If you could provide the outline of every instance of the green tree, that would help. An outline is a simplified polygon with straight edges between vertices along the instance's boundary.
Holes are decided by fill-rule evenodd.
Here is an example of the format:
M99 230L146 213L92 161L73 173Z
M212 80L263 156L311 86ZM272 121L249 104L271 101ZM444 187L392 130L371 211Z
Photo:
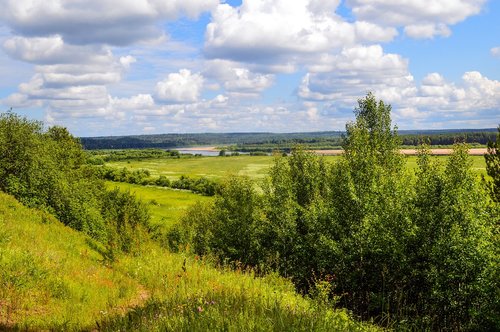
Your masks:
M490 189L492 198L498 203L500 203L500 126L499 124L496 142L488 141L488 151L485 155L486 166L487 174L492 178L492 182L490 185Z
M130 243L134 242L132 233L138 224L143 224L147 218L147 210L133 197L106 191L103 181L99 179L94 169L87 164L86 156L78 139L74 138L64 127L52 127L44 130L42 122L28 120L11 112L0 114L0 189L15 196L22 203L45 210L53 214L63 223L77 230L84 232L97 240L105 242L116 232L120 250L129 251ZM143 171L135 175L139 177L147 175Z

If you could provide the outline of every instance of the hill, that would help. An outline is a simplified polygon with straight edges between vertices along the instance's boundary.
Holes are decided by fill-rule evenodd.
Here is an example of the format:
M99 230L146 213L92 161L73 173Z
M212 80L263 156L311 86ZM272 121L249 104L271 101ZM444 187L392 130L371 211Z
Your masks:
M97 328L101 330L209 330L226 328L232 330L377 330L371 326L354 322L346 311L334 310L316 300L306 299L295 293L291 283L274 275L259 279L251 272L222 270L214 268L206 261L180 254L169 253L153 242L143 243L142 250L135 255L122 255L113 263L106 262L97 243L83 234L63 225L48 213L25 207L12 197L0 191L0 329L20 329L91 330Z

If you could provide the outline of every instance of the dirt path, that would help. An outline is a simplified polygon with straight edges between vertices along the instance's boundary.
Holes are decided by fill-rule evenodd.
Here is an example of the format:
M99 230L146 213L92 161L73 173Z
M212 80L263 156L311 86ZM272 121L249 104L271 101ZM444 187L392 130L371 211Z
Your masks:
M143 287L144 286L139 285L138 290L136 296L132 298L126 303L109 309L108 314L113 315L121 315L125 314L130 310L134 308L142 305L150 298L150 294L148 290Z
M341 155L343 152L343 150L314 150L312 151L320 155ZM453 150L451 149L431 149L431 154L434 155L449 155L451 154ZM474 149L469 149L469 155L483 155L488 152L486 148L472 148ZM417 154L417 150L415 149L400 149L401 153L407 155L415 155Z

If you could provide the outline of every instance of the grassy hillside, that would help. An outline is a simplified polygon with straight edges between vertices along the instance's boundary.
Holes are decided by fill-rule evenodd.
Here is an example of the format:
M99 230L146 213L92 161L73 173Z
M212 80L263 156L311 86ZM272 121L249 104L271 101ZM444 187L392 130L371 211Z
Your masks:
M222 330L329 330L376 330L371 326L354 322L345 311L331 310L318 295L319 300L306 299L296 294L292 285L287 280L271 275L265 278L256 278L250 271L215 269L209 263L196 257L168 253L153 242L143 243L142 250L135 255L122 255L113 263L105 263L98 246L86 236L65 226L46 213L24 207L10 196L0 192L0 329L36 329L90 330L97 328L104 330Z
M88 325L101 318L102 312L116 312L136 303L144 291L138 281L103 264L103 258L94 242L87 237L65 226L46 213L24 207L13 198L0 191L0 328L12 326L36 328L62 327L66 326L80 328Z

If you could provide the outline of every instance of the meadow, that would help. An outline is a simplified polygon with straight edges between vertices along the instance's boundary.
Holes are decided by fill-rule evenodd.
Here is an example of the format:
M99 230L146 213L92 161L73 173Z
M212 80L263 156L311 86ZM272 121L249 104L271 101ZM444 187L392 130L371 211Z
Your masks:
M415 157L400 156L394 136L375 131L375 141L364 133L363 118L349 137L345 161L336 163L339 157L327 156L324 164L319 157L300 150L285 158L255 156L134 159L106 164L127 175L114 180L141 184L105 182L101 174L107 168L90 161L77 140L63 127L49 128L11 113L0 117L0 330L191 331L195 330L256 331L359 331L380 329L365 321L396 329L489 330L499 326L498 303L491 295L498 291L498 239L494 228L498 223L497 197L477 180L485 171L483 156L468 158L465 145L457 145L454 155L447 157L422 156L417 167ZM174 180L183 175L213 179L216 194L215 198L163 187L162 175ZM148 169L129 175L124 169ZM437 168L429 159L440 161ZM269 176L266 184L259 181Z
M271 156L255 156L241 155L230 157L204 157L173 159L160 159L138 160L115 162L106 163L106 165L117 168L121 168L125 167L131 170L146 169L150 171L151 175L156 177L162 175L166 176L172 180L179 178L182 174L192 177L205 177L213 179L221 179L230 175L238 175L247 176L253 179L262 179L267 175L270 168L274 164L275 157ZM484 156L471 156L473 171L479 175L486 175ZM409 170L414 170L417 166L417 156L405 156L406 164ZM431 158L439 162L441 165L445 165L450 156L432 156ZM324 156L325 160L329 162L335 162L339 160L340 156Z
M186 190L179 190L154 186L145 186L132 184L106 181L106 185L111 189L118 187L120 190L129 191L147 204L151 215L150 223L155 226L160 226L167 229L180 218L186 209L198 201L206 201L212 198L192 193Z

